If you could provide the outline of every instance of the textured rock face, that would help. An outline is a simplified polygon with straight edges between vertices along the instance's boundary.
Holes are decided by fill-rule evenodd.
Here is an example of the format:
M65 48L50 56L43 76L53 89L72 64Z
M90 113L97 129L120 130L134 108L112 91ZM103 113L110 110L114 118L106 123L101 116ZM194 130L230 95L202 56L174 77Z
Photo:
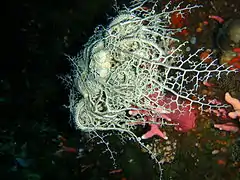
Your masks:
M230 51L234 48L239 48L240 46L240 19L230 19L224 23L222 28L220 28L217 37L217 43L219 47L222 51Z

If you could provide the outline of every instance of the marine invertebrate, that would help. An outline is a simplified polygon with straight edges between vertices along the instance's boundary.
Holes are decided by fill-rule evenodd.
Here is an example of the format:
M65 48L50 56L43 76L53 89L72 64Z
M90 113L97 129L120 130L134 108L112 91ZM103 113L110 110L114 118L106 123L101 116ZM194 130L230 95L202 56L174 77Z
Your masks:
M157 2L150 0L134 0L129 8L125 8L124 11L120 11L118 16L112 19L107 27L99 26L78 56L69 58L73 65L72 82L72 87L70 91L70 105L71 117L77 129L86 132L97 134L98 131L113 131L121 134L121 138L131 139L139 143L142 147L151 152L144 144L142 139L151 137L156 130L158 135L165 138L166 136L158 128L167 125L175 126L177 130L186 131L194 127L196 115L194 114L197 109L201 112L207 109L218 109L227 107L227 104L214 104L204 95L198 94L198 89L202 83L207 81L213 76L219 79L223 74L227 74L235 71L223 65L219 66L215 61L205 64L204 60L200 61L196 58L201 49L191 54L186 54L181 50L188 42L181 42L172 36L177 32L179 32L183 29L169 29L171 14L176 13L182 16L184 12L200 7L199 5L181 7L181 3L174 7L169 3L159 12L156 11ZM150 125L153 130L139 138L135 133L136 126ZM142 8L148 6L150 8Z
M233 106L234 110L233 112L229 112L228 114L230 118L235 119L236 119L236 118L240 120L240 101L238 99L234 98L228 93L226 93L225 96L225 100L230 104ZM234 132L239 132L239 126L232 122L227 122L229 123L219 124L215 124L214 127L219 129L222 130Z

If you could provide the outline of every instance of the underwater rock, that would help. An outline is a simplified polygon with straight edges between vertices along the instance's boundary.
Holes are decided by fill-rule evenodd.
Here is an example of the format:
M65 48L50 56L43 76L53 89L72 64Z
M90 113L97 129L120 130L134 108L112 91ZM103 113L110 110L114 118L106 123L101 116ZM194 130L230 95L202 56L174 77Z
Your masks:
M235 68L239 68L239 53L233 50L236 48L239 49L240 45L240 19L230 19L223 24L222 28L220 28L217 35L216 42L218 47L221 51L220 64L224 64L233 65Z
M230 51L234 48L239 48L240 46L240 19L230 19L230 20L225 22L223 25L223 27L219 29L217 36L217 44L219 48L223 51Z

